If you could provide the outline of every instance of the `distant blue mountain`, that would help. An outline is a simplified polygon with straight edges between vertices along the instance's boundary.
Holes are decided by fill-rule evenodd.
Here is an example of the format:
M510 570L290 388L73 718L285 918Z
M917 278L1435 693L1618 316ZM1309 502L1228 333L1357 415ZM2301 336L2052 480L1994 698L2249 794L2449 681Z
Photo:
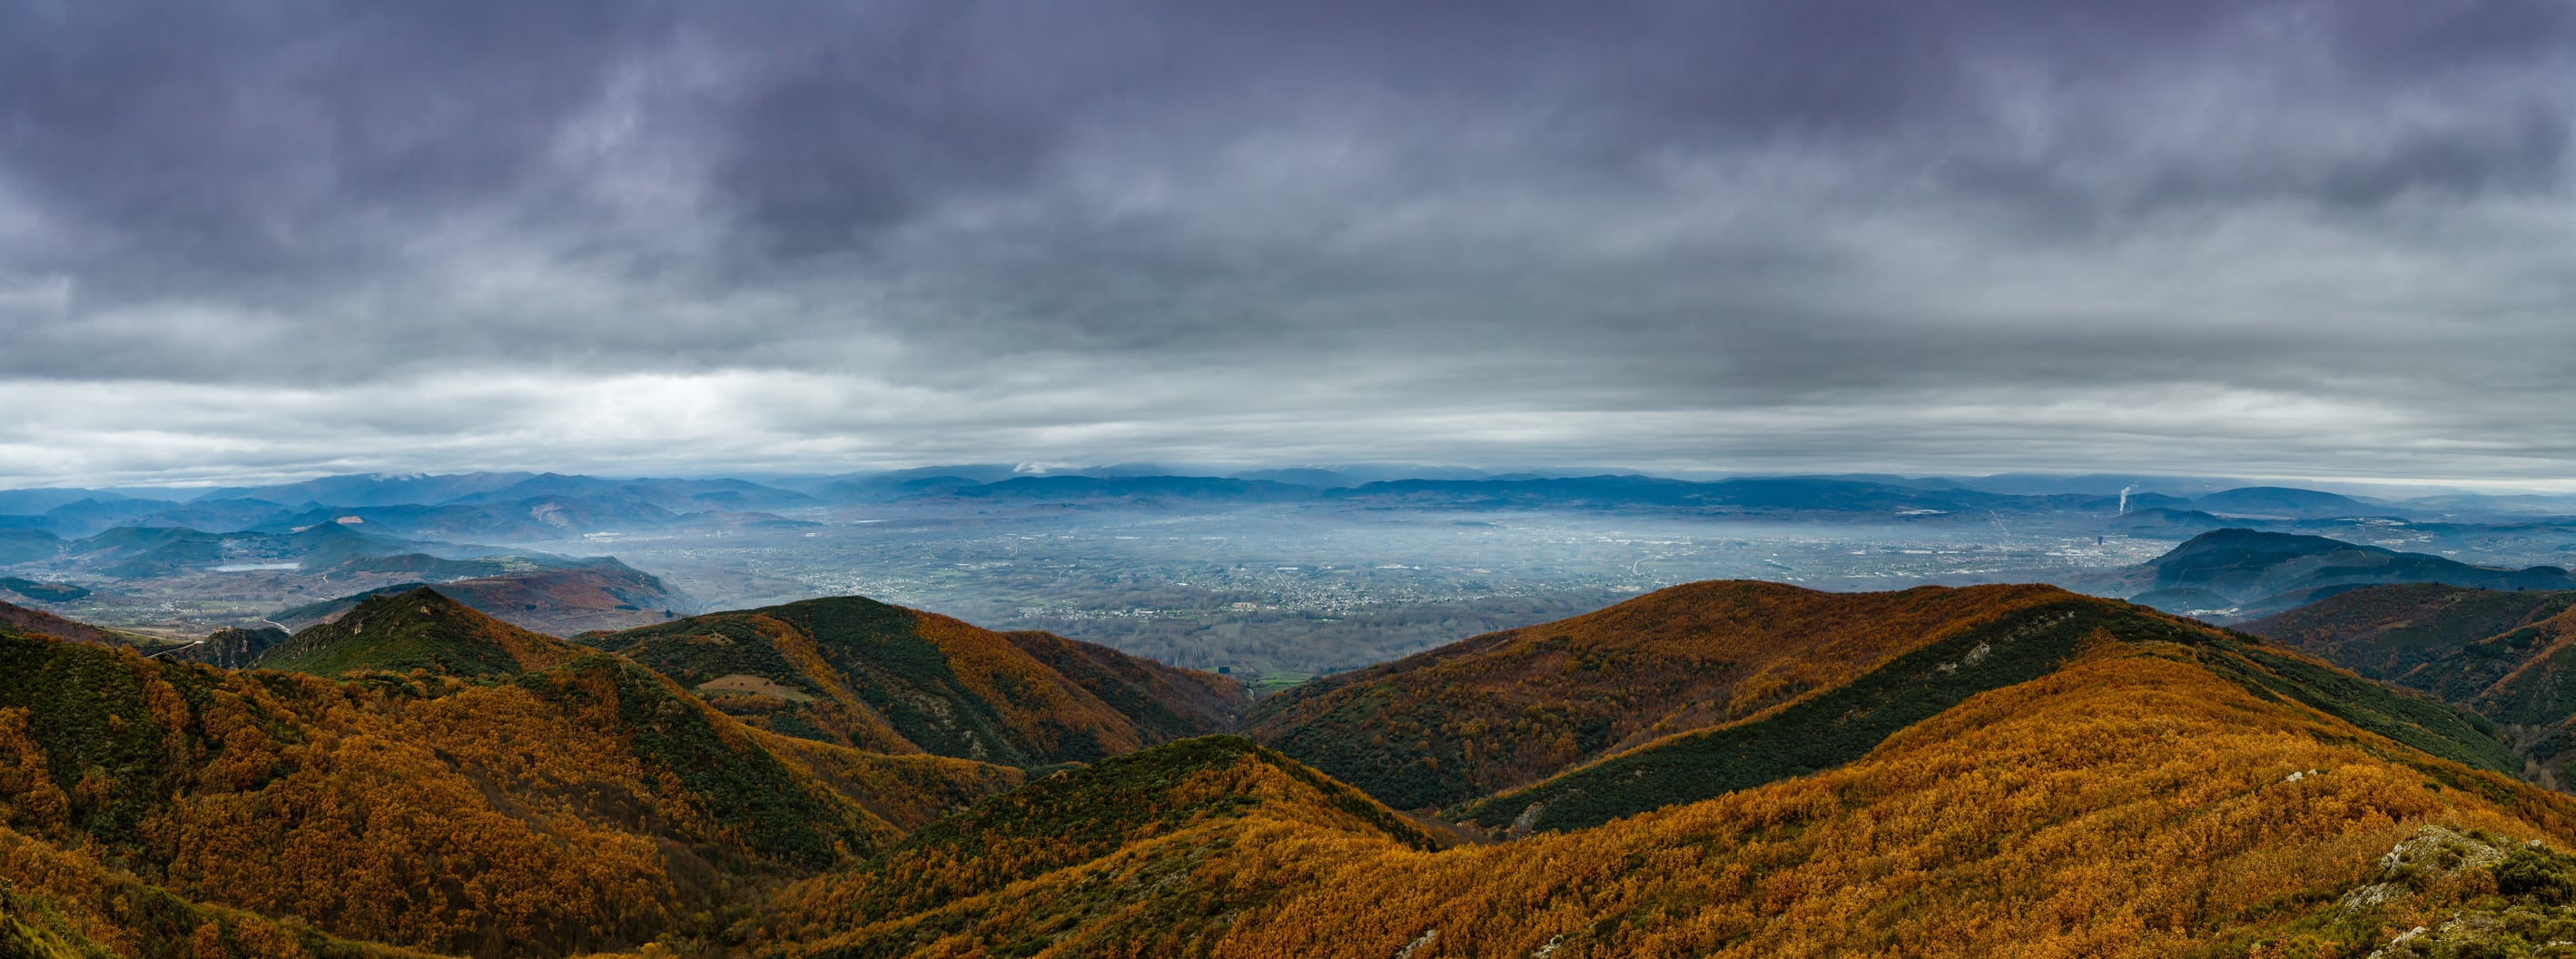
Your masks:
M1737 477L1703 481L1615 473L1575 476L1534 473L1491 475L1468 469L1391 465L1254 470L1230 477L1152 472L1168 467L1141 462L1032 475L1009 464L970 464L796 480L797 490L735 478L629 478L527 472L391 476L343 476L166 499L138 498L125 491L39 490L0 491L0 505L33 513L0 513L0 529L40 530L74 540L120 526L183 527L210 533L281 532L353 516L385 535L451 541L529 540L685 523L755 526L808 521L823 507L874 504L936 510L941 503L974 503L979 511L1010 507L1312 503L1326 509L1385 509L1634 511L1682 516L1877 518L1913 522L1950 517L2046 514L2084 519L2089 532L2180 538L2232 525L2292 530L2355 517L2405 517L2410 507L2316 490L2267 486L2202 488L2213 481L2193 478L1996 476L1915 478L1889 474ZM2453 496L2438 502L2442 517L2465 501Z
M199 497L199 502L220 499L254 499L287 504L312 504L339 506L374 506L442 503L463 496L504 488L533 478L535 474L520 472L480 472L448 475L353 475L328 477L271 486L223 490Z
M652 507L679 513L717 509L771 509L813 505L818 501L813 496L736 479L686 479L642 478L623 480L551 473L538 475L504 487L439 501L438 505L498 503L569 497Z
M88 498L54 507L43 512L41 528L68 538L87 535L100 530L141 520L180 504L170 501L120 498L106 499Z
M1137 477L1066 476L1020 477L994 483L950 489L943 495L960 499L1013 500L1048 502L1184 500L1188 501L1279 502L1317 498L1319 491L1313 488L1269 481L1210 477L1147 476Z
M130 579L206 570L227 563L292 562L316 570L356 559L419 551L427 544L361 531L344 524L328 523L289 533L228 532L216 533L177 527L119 527L61 545L60 552L101 575Z
M12 490L0 490L0 515L40 515L52 509L85 500L108 501L134 498L105 491L68 488L32 488Z
M2391 515L2394 511L2386 505L2375 505L2337 494L2312 490L2280 487L2244 487L2195 497L2191 502L2194 509L2213 514L2253 516L2292 519Z
M1561 508L1601 510L1644 507L1666 510L1769 513L1803 511L1943 514L2008 505L2024 506L2024 499L1966 490L1929 490L1878 483L1826 478L1744 478L1697 482L1633 475L1607 475L1571 478L1508 480L1402 480L1327 491L1324 497L1354 506L1465 509L1528 509ZM2049 504L2058 507L2082 507L2086 501L2076 500Z
M2147 590L2130 596L2131 601L2179 612L2226 610L2239 619L2272 614L2360 587L2402 583L2433 583L2501 590L2556 590L2576 588L2576 576L2555 565L2514 569L2476 566L2435 555L2405 552L2310 535L2231 528L2202 533L2149 563L2137 572L2152 575Z

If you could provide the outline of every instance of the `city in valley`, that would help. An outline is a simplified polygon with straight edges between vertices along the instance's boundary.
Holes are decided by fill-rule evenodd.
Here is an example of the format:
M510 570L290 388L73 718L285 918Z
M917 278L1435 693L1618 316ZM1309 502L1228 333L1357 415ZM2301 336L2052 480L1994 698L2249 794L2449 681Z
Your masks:
M14 518L21 541L7 576L76 587L79 599L24 597L45 608L176 642L269 620L282 611L401 583L568 576L564 568L609 561L656 580L661 594L562 622L594 628L823 596L862 595L1005 629L1044 630L1184 666L1241 675L1269 687L1390 659L1480 633L1561 618L1674 584L1713 579L1769 580L1840 592L1994 582L2045 582L2127 597L2118 571L2148 562L2200 532L2234 526L2282 529L2496 567L2548 566L2576 552L2576 525L2543 512L2550 502L2457 495L2383 499L2205 481L2169 481L2166 495L2124 480L2073 484L2076 492L1987 492L1976 481L1824 478L1661 481L1637 477L1400 481L1313 486L1194 477L1031 477L924 482L922 471L878 477L776 481L500 477L441 484L356 477L277 490L52 491L56 505ZM322 489L355 503L277 503ZM494 610L543 626L555 610ZM295 544L318 528L337 535L315 548ZM2012 491L2013 477L1982 484Z

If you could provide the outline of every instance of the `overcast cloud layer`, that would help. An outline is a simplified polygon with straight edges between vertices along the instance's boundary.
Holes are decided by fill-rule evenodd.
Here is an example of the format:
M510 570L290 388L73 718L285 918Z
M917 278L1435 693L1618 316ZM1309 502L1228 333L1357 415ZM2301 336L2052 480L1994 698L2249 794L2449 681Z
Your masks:
M0 0L0 486L256 478L320 472L532 468L620 473L854 469L953 461L1596 464L1656 470L2108 471L2546 481L2576 475L2575 5L2558 2L1249 3L168 3Z

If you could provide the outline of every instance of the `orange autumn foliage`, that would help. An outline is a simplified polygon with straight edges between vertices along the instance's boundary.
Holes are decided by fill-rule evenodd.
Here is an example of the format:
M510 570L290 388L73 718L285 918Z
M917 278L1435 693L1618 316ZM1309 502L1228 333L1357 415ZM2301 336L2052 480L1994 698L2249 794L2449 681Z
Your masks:
M425 674L340 681L287 673L235 672L142 658L130 650L0 634L0 819L24 855L0 867L7 880L71 873L49 863L67 856L132 870L152 896L302 921L321 934L478 955L559 955L636 943L716 921L707 911L817 869L856 862L900 835L872 806L915 822L1016 782L1017 772L950 760L875 769L876 759L814 742L785 750L634 665L596 655L511 681L480 684ZM77 884L52 893L71 903L93 903L110 927L131 909Z
M1170 740L1229 729L1248 695L1231 679L1165 666L1102 647L1038 633L999 633L943 616L852 597L834 597L745 611L714 613L586 640L672 677L747 722L771 731L884 753L920 752L1025 767L1098 759Z
M1894 655L2027 608L2067 599L2071 595L2049 586L1924 587L1889 593L1825 593L1772 582L1722 581L1675 586L1583 616L1480 636L1396 661L1310 683L1260 702L1248 720L1244 733L1403 807L1439 806L1525 784L1666 735L1740 720L1819 688L1845 682Z
M1365 830L1328 827L1272 807L1142 838L1099 857L907 916L874 917L867 936L777 947L782 956L991 956L1040 929L1049 955L1198 955L1222 957L1447 957L1952 956L2073 957L2229 954L2295 945L2311 956L2360 956L2389 933L2436 918L2440 903L2398 900L2344 928L2335 898L2366 879L2377 856L2423 823L2442 823L2564 845L2576 836L2576 801L2415 752L2305 707L2256 695L2172 652L2106 643L2055 675L1980 695L1887 741L1860 763L1579 831L1427 853Z

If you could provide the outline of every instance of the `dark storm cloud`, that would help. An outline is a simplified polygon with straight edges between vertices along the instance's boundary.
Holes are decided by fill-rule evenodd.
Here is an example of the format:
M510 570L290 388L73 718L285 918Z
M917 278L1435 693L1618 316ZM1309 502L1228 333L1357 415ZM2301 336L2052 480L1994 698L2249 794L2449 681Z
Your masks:
M0 474L58 479L358 468L833 465L960 458L1587 461L1679 468L2043 468L2546 477L2576 455L2576 438L2544 426L2569 399L2554 359L2576 348L2569 123L2576 120L2576 8L2562 3L1496 3L0 4L0 398L33 412L0 431Z

